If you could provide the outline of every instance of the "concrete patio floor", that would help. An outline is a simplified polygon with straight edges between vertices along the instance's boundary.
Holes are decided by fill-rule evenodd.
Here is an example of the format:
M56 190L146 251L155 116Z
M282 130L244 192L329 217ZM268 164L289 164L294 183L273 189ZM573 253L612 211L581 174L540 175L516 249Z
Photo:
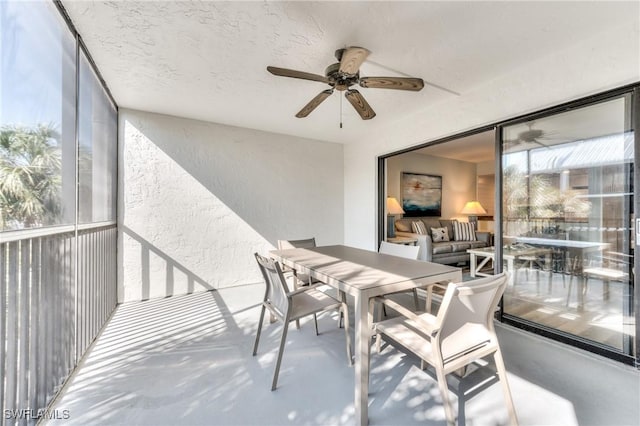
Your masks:
M326 314L319 318L320 337L315 335L312 322L303 322L300 331L291 326L281 369L278 389L271 393L270 388L281 328L280 323L265 324L257 357L251 355L264 285L252 285L221 290L120 305L51 408L68 411L69 419L49 421L45 424L86 425L329 425L354 424L354 374L346 359L343 330L337 328L336 315ZM497 328L520 425L640 425L640 371L500 324ZM437 385L431 372L420 370L418 360L387 345L381 353L372 355L369 417L371 425L446 424ZM449 383L461 425L498 425L507 423L507 413L500 387L489 366L476 368L462 380L451 377Z

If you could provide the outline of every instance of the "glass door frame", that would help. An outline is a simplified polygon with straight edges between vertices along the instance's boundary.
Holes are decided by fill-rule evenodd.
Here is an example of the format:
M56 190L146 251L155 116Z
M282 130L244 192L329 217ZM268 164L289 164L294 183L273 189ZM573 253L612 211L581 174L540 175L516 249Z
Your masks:
M376 240L378 245L385 237L386 218L385 214L386 188L386 160L391 157L426 147L450 141L490 130L495 130L495 154L496 158L495 179L495 215L494 213L496 258L500 259L502 255L503 228L502 223L502 139L504 127L552 115L597 103L624 95L630 94L631 120L631 128L633 129L635 149L634 156L634 164L640 164L640 82L631 84L505 120L435 140L429 141L407 148L378 156L377 161L377 201ZM501 305L497 317L500 322L594 353L640 368L640 290L634 273L633 303L635 323L635 338L633 343L636 349L635 356L628 356L574 336L522 320L505 314ZM634 211L640 215L640 167L634 167ZM636 247L640 241L640 217L636 221ZM640 256L634 256L634 268L640 272ZM502 262L496 262L494 266L496 274L502 271Z
M496 178L495 241L496 259L502 259L503 236L502 197L503 174L502 161L503 152L502 141L505 127L545 118L565 112L577 109L629 95L630 125L634 135L634 165L640 164L640 85L636 84L612 90L555 106L496 124L495 140L496 164L495 174ZM640 291L635 273L633 275L634 280L632 297L633 311L635 322L635 336L632 343L635 348L635 356L627 355L586 339L505 313L502 303L497 317L501 322L600 355L640 368L640 314ZM634 191L633 208L636 218L635 230L636 234L635 247L640 248L640 184L640 173L638 167L634 167ZM634 256L634 264L635 270L640 270L640 261L639 256ZM494 268L496 273L501 273L503 265L499 262L495 262Z

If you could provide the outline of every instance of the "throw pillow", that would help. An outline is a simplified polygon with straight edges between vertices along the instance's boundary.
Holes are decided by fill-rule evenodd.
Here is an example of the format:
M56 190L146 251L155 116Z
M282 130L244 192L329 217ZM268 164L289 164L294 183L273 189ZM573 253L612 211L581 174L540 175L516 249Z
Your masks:
M395 227L397 231L406 232L412 232L412 229L409 223L402 221L396 221L395 223Z
M474 228L472 223L464 222L453 222L454 233L454 237L455 241L476 241L476 237Z
M433 242L443 242L450 241L449 233L447 228L443 228L441 227L439 228L431 228L431 237Z
M422 235L426 235L427 233L426 227L422 221L413 221L412 224L412 229L414 233Z

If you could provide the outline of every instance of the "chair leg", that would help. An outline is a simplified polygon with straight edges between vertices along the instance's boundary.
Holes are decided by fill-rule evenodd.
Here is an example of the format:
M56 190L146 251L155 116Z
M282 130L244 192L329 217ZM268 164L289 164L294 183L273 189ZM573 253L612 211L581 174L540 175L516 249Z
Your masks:
M253 355L254 357L257 353L258 346L262 327L266 309L264 305L264 303L262 306L260 318L259 322L255 341L253 351Z
M517 415L516 414L506 374L506 370L504 364L501 353L499 348L493 355L494 359L500 382L501 382L506 403L509 415L511 425L516 426L518 425Z
M436 374L439 387L441 392L442 400L444 407L447 420L447 424L450 426L455 426L455 417L453 409L450 402L448 388L446 380L446 376L443 371L441 367L436 367Z
M294 268L293 273L293 284L294 290L298 290L300 288L299 281L297 274L297 272ZM300 330L300 323L299 319L295 319L296 329Z
M317 336L319 335L318 326L317 318L317 314L313 314L314 319L315 331Z
M287 333L289 325L289 316L288 314L283 324L283 328L282 333L280 345L278 353L272 385L271 391L276 390L279 373L280 367L285 346Z
M414 288L413 291L413 296L414 300L415 310L418 311L420 310L419 301L418 297L417 288Z

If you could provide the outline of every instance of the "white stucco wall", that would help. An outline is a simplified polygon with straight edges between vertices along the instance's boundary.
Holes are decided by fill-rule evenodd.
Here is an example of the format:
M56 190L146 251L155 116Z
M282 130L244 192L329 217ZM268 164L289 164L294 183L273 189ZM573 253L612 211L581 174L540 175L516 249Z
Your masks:
M450 100L436 104L429 108L411 113L401 122L389 126L387 131L363 135L361 140L345 145L345 244L374 250L376 246L377 200L377 157L411 146L477 128L582 97L640 81L640 27L637 20L632 24L622 24L617 28L607 32L597 32L595 28L593 37L562 51L552 53L545 57L499 75L487 84L459 97L452 95Z
M335 144L131 110L120 109L119 196L119 301L131 301L263 281L252 255L256 251L264 254L276 244L277 239L295 239L315 236L319 244L339 244L343 242L343 145Z

